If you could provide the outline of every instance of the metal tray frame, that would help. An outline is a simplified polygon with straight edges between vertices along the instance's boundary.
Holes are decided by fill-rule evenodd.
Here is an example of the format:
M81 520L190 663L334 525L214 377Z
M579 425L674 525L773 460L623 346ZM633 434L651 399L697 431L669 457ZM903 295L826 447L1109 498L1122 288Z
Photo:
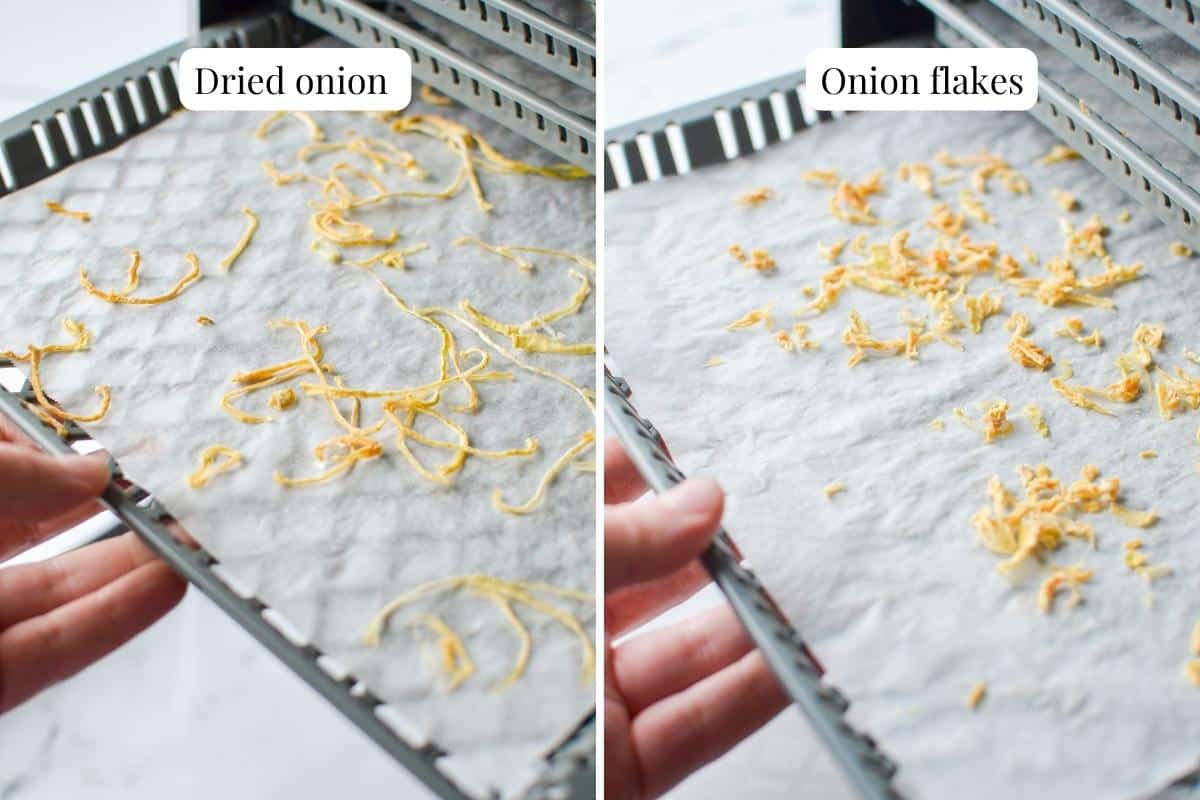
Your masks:
M350 44L365 47L395 47L405 49L412 58L413 76L449 97L509 128L554 154L590 171L595 169L595 124L491 71L473 63L452 49L358 0L291 0L291 10L298 17ZM522 38L527 25L534 41L559 42L564 28L543 14L538 29L533 27L538 18L528 13L514 32ZM523 56L526 52L508 39L509 47ZM429 6L445 11L441 2L427 1ZM583 47L583 37L577 35L575 47ZM498 35L495 28L487 26L494 36ZM460 21L457 15L448 18Z
M1084 109L1079 99L1054 82L1039 73L1039 100L1030 113L1053 133L1078 150L1084 158L1193 246L1200 246L1200 194L1177 175L1103 119L1095 109ZM935 37L944 44L957 47L1003 47L1005 43L976 22L965 12L949 0L917 0L936 15ZM1116 84L1125 73L1109 72L1105 84Z
M1188 0L1125 0L1126 3L1138 9L1196 48L1200 48L1200 10Z
M1114 91L1194 153L1200 156L1200 95L1191 86L1157 63L1139 47L1112 31L1097 17L1067 0L991 0L992 4L1014 18L1089 74Z
M112 149L156 125L181 108L175 72L181 52L192 47L282 47L297 43L302 35L287 13L274 12L216 25L53 98L0 124L0 197L37 182L77 162Z
M248 591L206 550L181 544L171 532L172 516L149 492L126 479L116 461L111 461L112 477L101 504L119 520L96 538L103 538L132 530L155 552L437 796L446 800L482 800L469 792L446 759L452 756L407 722L401 713L374 695L367 686L296 631L284 616ZM216 25L56 97L0 125L0 197L29 186L90 156L108 151L156 125L180 108L176 72L179 55L190 47L263 47L295 45L305 38L304 28L286 11L272 11ZM594 797L596 777L596 718L594 710L566 737L542 757L535 780L521 795L528 800L558 800ZM27 409L34 396L21 370L12 361L0 358L0 411L40 448L55 456L103 449L82 428L70 422L64 439ZM293 0L294 5L314 5L308 0ZM403 29L390 19L387 27Z
M597 53L594 39L518 0L475 0L469 3L458 0L408 0L419 6L440 15L481 36L564 78L581 87L595 92L597 69Z
M363 684L294 630L282 615L239 585L235 577L223 570L218 560L201 547L192 548L178 541L170 529L174 519L151 494L126 479L115 461L111 461L112 478L101 499L102 505L139 536L161 558L196 587L289 668L340 711L363 732L440 797L449 800L471 800L438 761L448 754L409 729L402 735L390 725L404 727L397 714ZM73 423L68 423L69 434L62 438L27 408L37 398L23 373L10 360L0 358L0 411L37 445L49 454L62 456L97 450L88 433ZM3 379L20 376L20 387L10 390Z
M653 179L686 173L698 168L747 155L764 146L789 139L814 121L821 122L835 119L829 111L807 114L802 101L804 71L798 71L615 128L606 134L604 178L606 192ZM762 132L762 140L756 143L751 133L750 118Z

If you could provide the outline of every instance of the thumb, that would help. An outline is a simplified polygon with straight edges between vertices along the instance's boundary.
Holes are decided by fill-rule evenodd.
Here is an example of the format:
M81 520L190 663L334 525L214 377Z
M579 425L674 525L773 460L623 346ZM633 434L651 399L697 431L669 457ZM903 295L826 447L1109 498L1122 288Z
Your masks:
M718 528L723 510L724 494L717 482L707 478L692 478L649 501L605 507L605 552L606 592L667 575L686 565L706 548Z
M21 521L40 520L66 511L100 495L109 481L110 475L105 459L93 456L71 456L60 458L9 443L0 443L0 518Z

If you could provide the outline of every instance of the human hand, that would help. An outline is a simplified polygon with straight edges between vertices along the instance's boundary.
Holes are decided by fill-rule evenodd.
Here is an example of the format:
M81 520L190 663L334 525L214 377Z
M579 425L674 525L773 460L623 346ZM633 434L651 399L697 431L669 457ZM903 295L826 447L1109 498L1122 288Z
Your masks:
M187 585L131 532L42 562L0 569L0 715L51 685L73 675L134 637L177 604ZM96 456L58 459L41 452L12 429L0 414L0 563L101 511L98 499L110 477L105 462Z
M660 796L696 770L727 752L785 708L789 701L728 605L715 608L662 631L640 635L614 648L612 640L691 595L710 580L697 559L718 529L725 496L712 479L693 478L660 496L636 505L632 504L647 488L621 447L611 438L605 446L605 508L606 636L605 659L605 796L617 800L642 800Z

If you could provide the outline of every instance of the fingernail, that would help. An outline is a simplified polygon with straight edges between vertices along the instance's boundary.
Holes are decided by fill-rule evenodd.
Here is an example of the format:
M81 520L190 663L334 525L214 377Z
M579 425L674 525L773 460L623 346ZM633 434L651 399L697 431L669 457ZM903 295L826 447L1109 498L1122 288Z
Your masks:
M679 513L692 514L710 511L713 507L721 502L723 491L718 483L711 478L701 477L689 479L668 491L662 497L662 501L671 509Z
M62 459L60 463L63 471L80 481L90 486L95 485L101 487L107 483L110 476L106 458L102 456L88 455L90 456L72 456Z

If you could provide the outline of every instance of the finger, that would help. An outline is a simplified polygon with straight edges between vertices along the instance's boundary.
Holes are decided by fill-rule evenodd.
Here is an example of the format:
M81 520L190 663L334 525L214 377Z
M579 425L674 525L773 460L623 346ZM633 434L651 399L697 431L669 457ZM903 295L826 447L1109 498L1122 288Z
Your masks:
M89 594L143 565L155 561L155 556L134 533L127 533L121 536L93 544L41 563L17 566L0 571L0 630L51 611Z
M636 637L615 649L613 660L617 683L621 688L631 715L635 716L658 701L675 694L735 663L755 647L730 607L723 605L708 610L670 628Z
M0 713L7 711L42 690L76 673L137 635L177 604L182 597L186 585L166 564L155 562L141 566L96 591L44 615L20 623L0 633Z
M638 765L631 732L631 719L614 675L612 647L605 647L604 699L605 775L604 798L642 798L640 787L640 769Z
M689 598L711 581L711 577L698 561L693 560L682 568L662 578L624 588L605 597L605 626L610 635L615 637L643 623Z
M17 426L10 420L6 414L0 411L0 442L8 443L23 447L27 449L32 449L36 450L37 446L23 434Z
M71 456L59 458L10 444L0 444L0 518L26 521L44 519L99 496L107 485L110 475L105 458L97 456Z
M627 502L636 499L647 491L647 486L635 466L616 439L610 437L605 439L604 460L604 496L606 504L615 504Z
M723 507L723 492L714 480L704 478L692 478L650 501L605 507L605 555L606 589L610 591L665 576L687 564L704 550L718 527Z
M26 547L34 545L76 526L103 512L104 508L98 500L88 500L74 507L63 510L43 520L25 521L0 520L0 541L17 542L24 538Z
M37 522L50 536L75 526L103 512L104 508L98 499L90 499L73 507L59 510L50 516Z
M95 500L85 502L73 508L41 521L5 520L0 518L0 561L19 554L102 512L104 508Z
M649 707L633 720L633 732L635 745L643 772L642 783L646 797L653 798L661 795L696 770L719 757L762 726L788 705L788 700L758 650L743 657L732 665L688 688Z

